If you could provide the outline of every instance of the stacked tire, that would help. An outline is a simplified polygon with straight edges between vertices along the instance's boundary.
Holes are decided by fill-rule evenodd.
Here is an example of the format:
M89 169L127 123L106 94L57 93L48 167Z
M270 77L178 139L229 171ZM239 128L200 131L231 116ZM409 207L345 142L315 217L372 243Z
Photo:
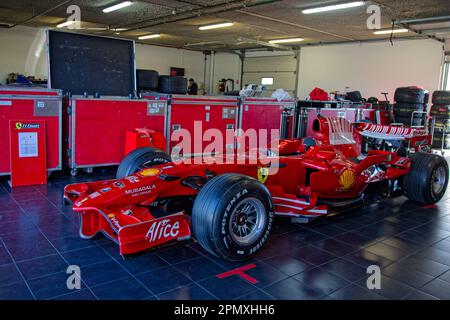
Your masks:
M156 70L151 70L137 69L136 72L137 85L138 91L154 91L158 90L159 84L159 74Z
M428 91L418 87L402 87L396 89L394 98L395 102L393 109L394 118L396 123L402 123L406 125L419 126L423 125L425 119L424 114L413 112L422 112L427 111L427 105L429 98Z
M432 146L435 148L442 149L440 148L449 149L450 147L450 91L436 91L433 93L432 102L433 104L430 110L430 116L435 119L435 129L433 138L433 142Z
M187 90L187 79L183 77L179 76L172 76L164 75L159 77L159 92L169 94L186 94Z

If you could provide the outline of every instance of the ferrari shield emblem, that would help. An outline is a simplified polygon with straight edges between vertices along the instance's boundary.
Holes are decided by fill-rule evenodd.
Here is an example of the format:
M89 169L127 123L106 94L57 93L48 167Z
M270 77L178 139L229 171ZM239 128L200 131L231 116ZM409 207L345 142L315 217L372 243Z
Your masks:
M265 183L269 175L269 168L265 167L259 167L258 169L257 176L258 180L262 183Z
M355 182L356 179L354 170L346 169L340 174L339 179L339 184L341 189L343 190L347 190L351 188Z

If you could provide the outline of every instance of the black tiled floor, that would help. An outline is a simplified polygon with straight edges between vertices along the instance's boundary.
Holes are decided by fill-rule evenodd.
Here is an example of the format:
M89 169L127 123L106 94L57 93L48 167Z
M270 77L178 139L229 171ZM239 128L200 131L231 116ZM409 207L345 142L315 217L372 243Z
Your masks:
M395 263L383 269L382 273L388 276L392 279L397 280L416 288L420 288L430 281L434 279L434 277L419 271L415 270L411 270L404 267L401 264Z
M276 256L263 260L265 262L273 266L282 272L289 276L295 275L308 269L313 268L313 265L307 262L300 259L297 259L288 255L284 254L282 255Z
M414 292L405 298L405 300L438 300L437 298L422 291L419 290Z
M224 279L220 279L216 277L211 277L207 279L200 281L199 284L205 289L213 295L219 299L233 299L253 292L257 290L258 288L252 284L241 278L236 276L232 276Z
M192 282L188 277L184 275L172 266L169 266L164 268L151 271L140 274L136 276L136 279L146 286L152 293L158 294L183 286L187 285Z
M344 258L342 259L352 262L365 268L366 268L371 265L377 265L381 267L382 268L387 266L393 263L394 262L390 260L372 253L364 249L361 250L342 257Z
M264 290L277 299L290 300L298 300L319 299L327 295L324 292L321 288L314 288L309 286L303 282L299 281L292 277L286 279L276 283L266 288Z
M395 247L393 247L382 242L370 246L365 249L367 251L377 255L393 261L396 261L408 255L408 252L407 252Z
M322 265L321 264L321 268L345 279L348 281L353 282L360 280L362 278L367 277L366 269L360 266L346 260L340 258L335 260L334 260Z
M158 298L162 300L187 300L191 299L198 300L215 300L216 298L210 293L195 283L190 285L177 288L158 295Z
M446 197L434 207L424 208L401 197L382 201L350 212L300 225L291 224L288 220L276 219L273 236L259 256L244 263L227 262L207 254L194 240L122 258L115 243L104 237L87 240L78 237L79 219L62 201L62 190L66 183L112 178L114 172L107 170L96 174L81 174L76 178L54 175L47 186L19 188L11 192L3 181L0 185L0 299L56 299L61 300L122 299L361 299L450 299L450 196ZM66 270L69 263L81 266L81 290L68 290L66 284L68 276ZM366 289L367 269L371 264L382 268L381 290ZM221 279L216 275L251 263L256 265L245 272L258 282L252 283L236 275Z
M393 299L398 300L402 299L406 297L415 291L416 289L406 284L383 275L380 280L381 288L374 291L378 294L388 299ZM366 286L366 278L359 281L360 286L362 287Z
M122 279L113 281L100 285L91 288L95 295L97 297L102 300L110 300L114 299L121 300L138 300L147 298L155 296L145 286L133 277L129 277Z
M377 294L377 290L370 290L359 286L355 284L351 285L336 291L331 294L330 297L337 300L386 300L383 296Z
M439 299L443 299L448 300L450 299L450 283L447 282L440 279L434 279L434 280L430 282L421 288L421 290Z
M317 268L310 269L294 276L295 279L303 283L312 288L323 296L328 295L337 290L347 286L351 283L350 282L319 267L315 267Z

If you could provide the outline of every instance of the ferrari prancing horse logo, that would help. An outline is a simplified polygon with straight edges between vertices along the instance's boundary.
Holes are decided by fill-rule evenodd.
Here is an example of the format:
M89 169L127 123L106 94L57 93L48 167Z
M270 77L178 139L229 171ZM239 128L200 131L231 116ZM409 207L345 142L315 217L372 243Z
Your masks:
M262 183L265 183L269 175L269 168L265 167L259 167L258 169L257 176L258 180Z

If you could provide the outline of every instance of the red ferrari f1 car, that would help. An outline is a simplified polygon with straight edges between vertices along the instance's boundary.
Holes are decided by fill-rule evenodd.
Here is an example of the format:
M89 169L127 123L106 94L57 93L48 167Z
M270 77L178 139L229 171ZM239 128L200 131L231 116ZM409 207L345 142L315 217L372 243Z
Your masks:
M315 138L280 140L277 155L269 154L274 159L273 163L263 165L259 162L242 164L223 161L213 163L189 164L176 164L162 151L150 148L141 148L129 153L119 166L116 180L72 184L65 187L65 198L73 202L73 210L81 215L81 238L90 238L101 232L119 244L121 255L131 254L172 241L188 239L192 234L205 250L219 257L230 260L243 260L261 251L271 232L274 216L289 216L295 222L303 222L363 203L369 199L405 195L411 200L426 204L436 203L442 198L447 188L449 171L447 161L442 157L425 151L430 144L430 137L426 130L364 123L351 124L344 119L319 117L314 124ZM367 141L379 141L368 145Z

